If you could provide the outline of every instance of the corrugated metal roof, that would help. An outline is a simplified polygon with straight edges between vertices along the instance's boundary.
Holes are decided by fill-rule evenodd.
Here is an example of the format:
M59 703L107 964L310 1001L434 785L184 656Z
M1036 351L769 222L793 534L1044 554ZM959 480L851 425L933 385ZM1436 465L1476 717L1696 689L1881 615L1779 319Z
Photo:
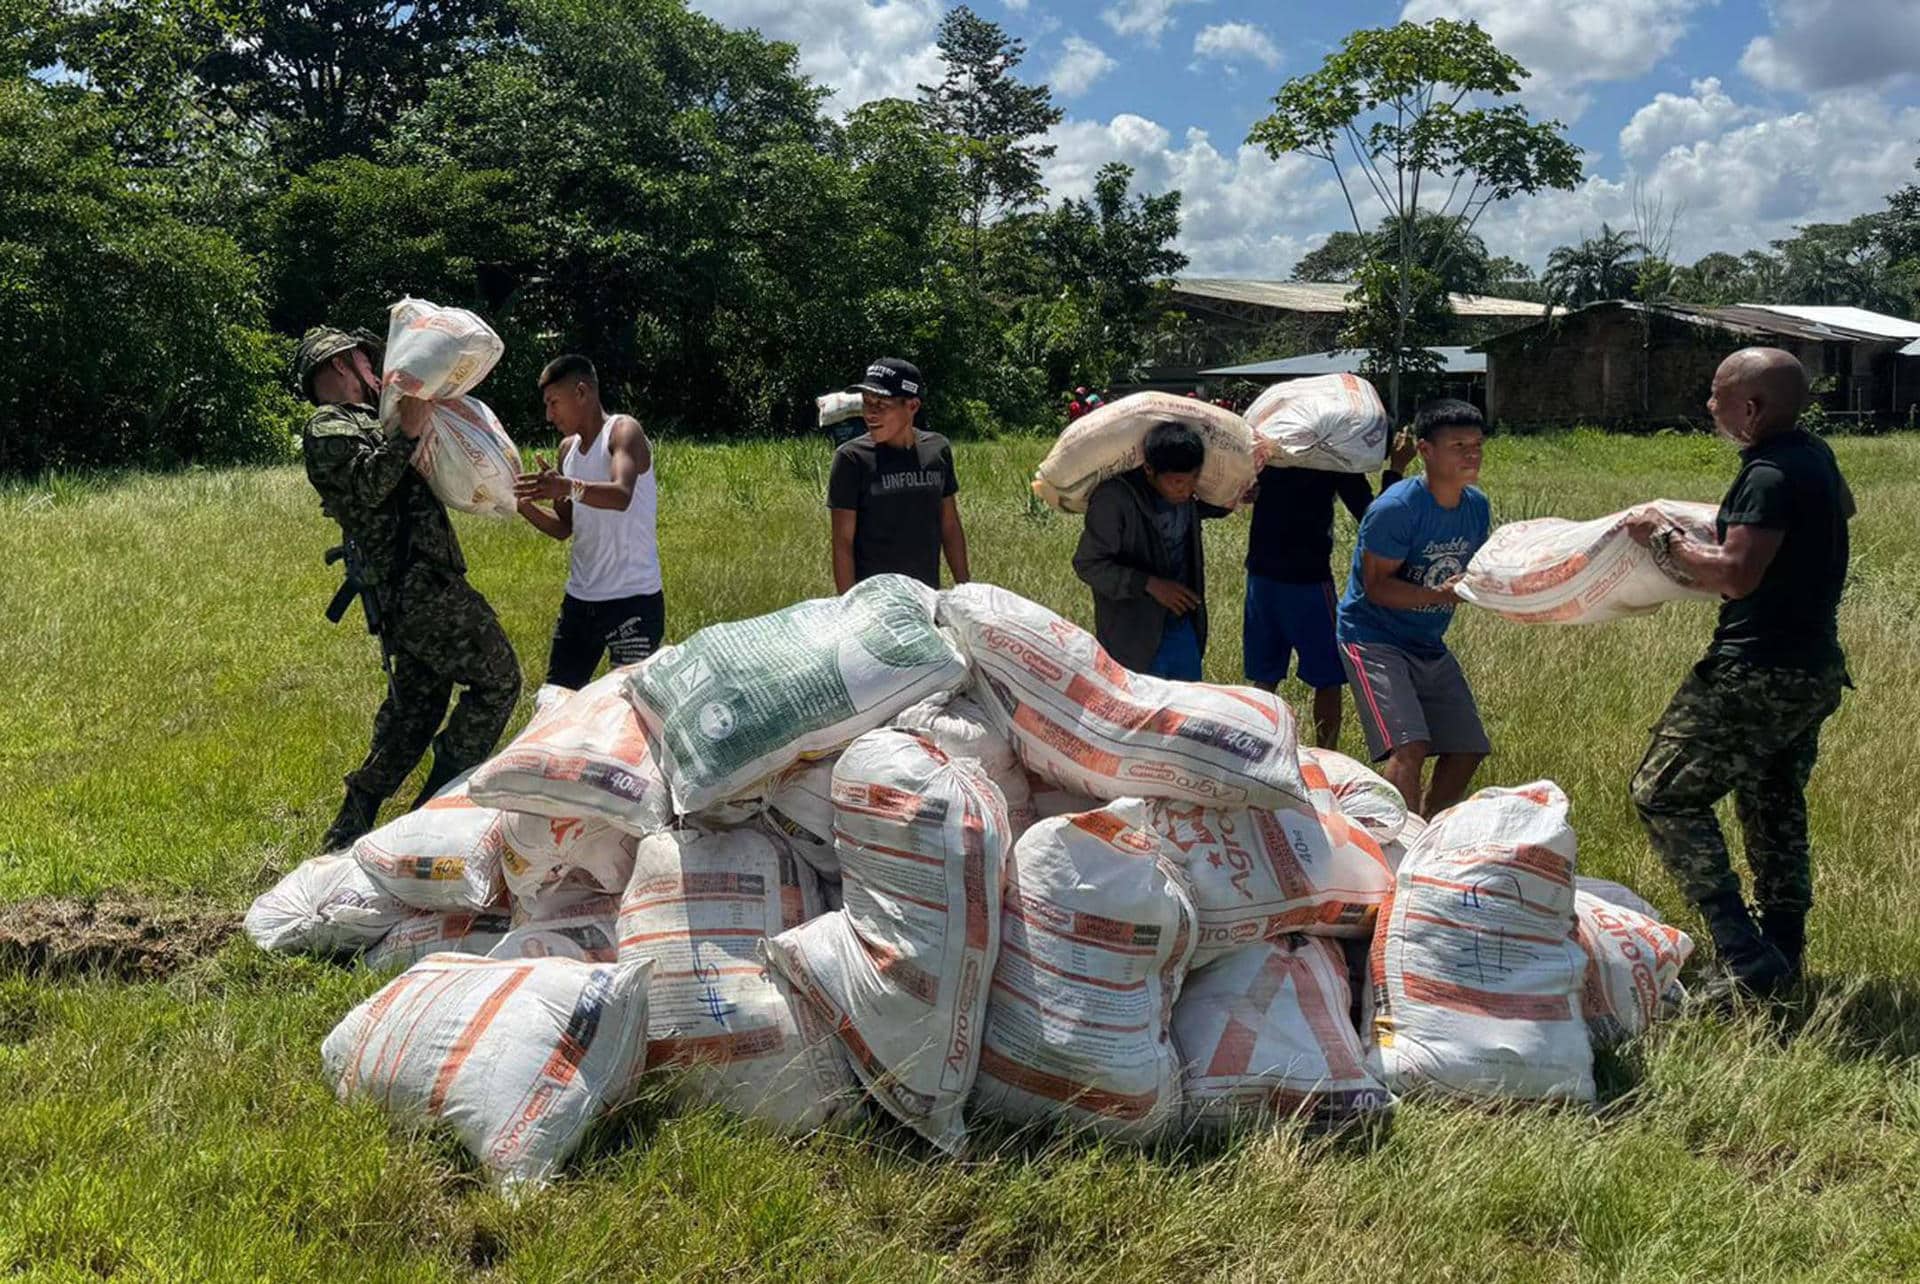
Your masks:
M1786 315L1816 324L1883 338L1920 339L1920 322L1853 307L1835 306L1740 304L1741 308L1755 308Z
M1779 307L1747 304L1712 306L1675 303L1644 303L1628 300L1608 300L1591 303L1555 319L1555 324L1564 324L1567 318L1584 312L1608 308L1639 312L1651 312L1687 323L1723 329L1743 334L1784 336L1811 342L1837 342L1885 341L1889 335L1796 315L1797 311L1860 312L1856 309L1787 309ZM1498 335L1473 346L1476 351L1486 351L1539 331L1548 323L1543 323ZM1881 318L1881 322L1898 321L1894 318ZM1861 313L1868 318L1878 314Z
M1175 293L1280 310L1309 313L1342 314L1351 308L1346 296L1353 288L1352 284L1227 278L1177 277L1172 287ZM1453 294L1449 296L1455 315L1481 317L1495 316L1538 317L1544 312L1542 304L1487 296Z
M1348 373L1359 374L1368 354L1365 349L1341 349L1276 360L1200 371L1204 377L1290 377ZM1485 357L1462 347L1435 347L1428 350L1440 357L1443 373L1464 375L1486 373Z
M1899 350L1899 355L1916 357L1920 357L1920 339Z

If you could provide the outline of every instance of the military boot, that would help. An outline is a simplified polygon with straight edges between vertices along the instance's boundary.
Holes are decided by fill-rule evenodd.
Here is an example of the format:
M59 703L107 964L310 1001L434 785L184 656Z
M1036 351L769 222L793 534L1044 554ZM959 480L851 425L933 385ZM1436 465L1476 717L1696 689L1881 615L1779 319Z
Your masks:
M1723 973L1698 991L1699 1002L1717 1008L1731 1007L1738 998L1767 999L1775 996L1791 982L1792 969L1786 956L1761 934L1740 894L1736 892L1715 897L1699 905L1714 941Z
M347 849L374 827L382 799L378 796L349 784L343 804L333 822L321 839L320 854L329 854Z
M472 764L450 759L436 750L431 770L419 793L409 806L409 810L417 810L434 797Z
M1806 934L1806 914L1804 910L1768 908L1763 909L1760 918L1760 931L1764 940L1778 950L1789 965L1788 985L1796 982L1802 977Z

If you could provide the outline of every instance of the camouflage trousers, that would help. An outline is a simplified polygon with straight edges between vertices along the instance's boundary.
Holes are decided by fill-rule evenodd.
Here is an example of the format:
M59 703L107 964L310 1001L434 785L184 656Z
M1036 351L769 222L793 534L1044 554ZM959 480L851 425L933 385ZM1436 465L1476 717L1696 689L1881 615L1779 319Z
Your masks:
M1650 746L1631 784L1631 795L1653 847L1682 891L1695 903L1742 889L1713 807L1731 791L1753 877L1753 898L1759 909L1804 913L1813 903L1805 788L1817 758L1820 727L1839 706L1846 675L1841 666L1818 672L1758 666L1709 655L1684 681L1652 733Z
M490 755L517 702L521 681L518 659L493 609L463 576L435 568L415 566L388 612L387 644L393 664L387 694L376 715L371 746L364 763L345 778L349 786L383 799L393 794L432 745L437 761L468 768ZM441 725L455 684L465 688L443 731Z

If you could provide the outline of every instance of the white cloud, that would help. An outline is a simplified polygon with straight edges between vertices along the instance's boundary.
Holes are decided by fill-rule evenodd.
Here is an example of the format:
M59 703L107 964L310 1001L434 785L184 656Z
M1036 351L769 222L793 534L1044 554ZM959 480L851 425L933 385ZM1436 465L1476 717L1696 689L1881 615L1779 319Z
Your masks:
M1773 33L1754 39L1745 50L1740 63L1742 71L1769 88L1814 91L1872 84L1920 72L1920 5L1913 0L1776 0L1770 5Z
M1405 0L1402 18L1422 22L1441 17L1479 22L1501 50L1518 59L1533 75L1523 83L1523 97L1535 111L1569 121L1577 119L1591 103L1587 86L1639 77L1653 68L1684 36L1690 14L1708 0L1535 0Z
M1249 23L1231 22L1206 26L1195 37L1193 51L1196 57L1213 59L1227 63L1246 61L1258 62L1269 69L1277 68L1281 61L1281 52L1268 35L1261 29Z
M1102 49L1078 35L1071 35L1064 40L1060 57L1048 74L1048 83L1057 96L1069 99L1082 95L1099 79L1117 66L1117 62Z
M1121 114L1106 122L1072 120L1052 130L1049 139L1059 150L1045 166L1045 176L1054 197L1085 197L1100 166L1114 160L1133 166L1136 191L1161 192L1175 187L1183 191L1180 247L1190 258L1188 273L1285 278L1295 261L1326 232L1342 225L1347 216L1329 172L1322 163L1294 155L1271 160L1262 149L1243 145L1226 154L1215 148L1205 131L1188 130L1178 142L1164 125L1137 115Z
M1680 211L1671 255L1687 262L1716 249L1740 252L1792 234L1795 225L1843 220L1882 207L1887 194L1911 179L1915 138L1920 136L1920 107L1896 108L1877 95L1857 91L1820 97L1800 112L1756 118L1743 108L1744 121L1714 136L1666 149L1650 166L1614 180L1591 176L1577 191L1517 200L1491 210L1479 229L1493 252L1510 254L1539 266L1553 247L1596 232L1604 219L1617 228L1631 224L1631 183L1637 175L1646 191Z
M938 83L943 70L934 38L942 11L940 0L809 0L803 5L787 0L692 0L693 8L731 27L756 29L768 37L790 42L798 46L800 70L833 90L832 107L840 112L882 97L914 97L919 83Z
M1016 13L1025 13L1029 6L1029 0L1003 0L1005 7L1009 10Z
M1683 96L1665 92L1658 93L1652 101L1638 110L1619 134L1620 152L1627 157L1656 156L1674 145L1690 143L1719 134L1723 130L1757 114L1752 109L1739 106L1729 97L1716 77L1692 81L1689 95Z
M1173 10L1180 5L1195 3L1199 0L1120 0L1102 11L1103 21L1118 34L1125 36L1140 36L1155 44L1173 20Z

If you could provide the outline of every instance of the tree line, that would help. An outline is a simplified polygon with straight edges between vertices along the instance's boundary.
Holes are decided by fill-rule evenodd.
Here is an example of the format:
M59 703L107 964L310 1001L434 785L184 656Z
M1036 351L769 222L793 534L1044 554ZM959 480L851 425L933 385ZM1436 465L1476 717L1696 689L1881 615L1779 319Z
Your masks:
M799 73L793 46L727 28L668 0L0 0L0 417L0 473L108 465L227 461L285 455L302 414L285 384L292 339L317 322L384 328L386 306L406 292L478 311L504 335L508 356L483 390L510 425L538 420L532 379L543 359L565 349L592 354L613 397L665 428L708 435L800 430L812 421L813 401L882 350L910 353L930 378L935 419L956 433L1050 420L1062 386L1122 380L1144 358L1160 283L1179 269L1180 194L1140 195L1126 165L1106 165L1087 198L1043 202L1044 133L1062 117L1045 85L1021 80L1022 43L965 7L948 12L938 32L944 76L915 95L831 113L826 90Z

